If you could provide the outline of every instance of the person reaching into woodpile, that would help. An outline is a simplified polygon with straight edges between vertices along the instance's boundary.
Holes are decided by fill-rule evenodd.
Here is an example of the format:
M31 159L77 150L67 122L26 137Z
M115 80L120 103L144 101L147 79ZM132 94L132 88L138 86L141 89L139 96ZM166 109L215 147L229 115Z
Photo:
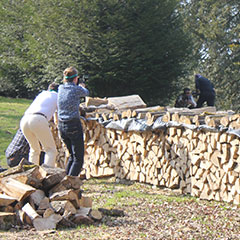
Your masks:
M208 79L204 77L199 74L196 74L195 77L195 81L196 91L198 95L199 93L199 97L197 101L197 108L201 108L203 106L204 102L207 102L207 106L214 106L215 98L215 92L214 87L211 81Z
M66 168L66 174L73 176L78 176L82 169L83 164L84 160L84 147L83 132L81 124L80 119L79 107L81 98L89 95L89 91L85 87L85 83L79 83L79 79L78 72L74 67L69 67L64 70L63 75L63 84L59 86L59 90L57 103L58 109L58 127L60 135L68 150L70 155Z
M178 108L189 108L191 109L196 107L197 105L191 93L191 92L190 88L184 88L183 91L183 93L178 96L175 103L175 107Z
M49 122L52 118L54 114L57 109L57 93L59 85L54 82L49 85L47 92L46 89L40 93L34 100L27 110L25 112L20 122L20 127L22 131L30 146L29 157L28 161L33 163L39 166L39 159L41 151L41 145L43 150L45 153L44 160L44 164L53 167L55 166L55 161L57 154L55 143L52 133L49 126Z

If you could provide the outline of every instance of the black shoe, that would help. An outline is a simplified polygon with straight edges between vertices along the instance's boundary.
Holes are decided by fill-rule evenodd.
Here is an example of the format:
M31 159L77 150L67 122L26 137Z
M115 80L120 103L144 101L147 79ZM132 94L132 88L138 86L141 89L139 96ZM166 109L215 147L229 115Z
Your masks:
M8 170L1 167L0 168L0 173L5 171Z

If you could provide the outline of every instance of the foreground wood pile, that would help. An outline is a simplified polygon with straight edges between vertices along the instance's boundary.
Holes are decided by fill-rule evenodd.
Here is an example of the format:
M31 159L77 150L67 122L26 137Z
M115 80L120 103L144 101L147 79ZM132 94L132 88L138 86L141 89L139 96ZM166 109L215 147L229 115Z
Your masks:
M46 166L24 165L21 164L16 167L10 169L0 174L0 187L1 191L0 196L0 217L1 229L8 229L15 226L23 226L27 225L35 227L36 230L41 230L54 229L58 226L73 227L83 223L86 224L93 223L94 220L101 220L102 216L101 212L92 209L92 202L90 198L82 196L82 192L80 188L82 184L81 179L78 177L66 176L65 170L60 168L51 168Z

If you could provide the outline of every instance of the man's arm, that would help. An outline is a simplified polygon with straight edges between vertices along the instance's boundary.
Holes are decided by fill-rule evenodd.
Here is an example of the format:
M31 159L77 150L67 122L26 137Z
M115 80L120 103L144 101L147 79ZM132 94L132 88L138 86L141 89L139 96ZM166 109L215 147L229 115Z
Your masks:
M192 105L191 106L195 107L194 108L198 105L197 104L194 99L192 95L189 97L188 103Z

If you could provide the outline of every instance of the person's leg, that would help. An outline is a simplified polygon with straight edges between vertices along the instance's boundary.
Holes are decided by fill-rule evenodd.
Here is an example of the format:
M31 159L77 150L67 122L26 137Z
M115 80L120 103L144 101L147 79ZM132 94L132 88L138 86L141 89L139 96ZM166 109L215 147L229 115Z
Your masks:
M67 163L66 167L65 171L66 169L66 174L68 174L70 169L73 162L73 157L71 141L67 136L67 132L68 128L67 123L63 122L60 122L59 120L58 127L58 128L60 135L61 138L69 152L70 156Z
M34 116L32 115L28 115L26 116L25 116L21 119L20 126L23 133L28 142L30 147L29 156L29 162L39 165L39 164L40 144L34 132L33 133L30 127L31 124L33 120L34 122Z
M35 134L38 140L41 144L44 152L45 152L44 163L45 164L49 166L54 167L55 165L55 161L57 154L57 152L55 142L50 129L49 126L47 119L43 116L39 115L35 115L35 117L30 126L32 131L34 131ZM40 151L38 157L39 158L40 156Z
M68 176L69 175L74 176L78 176L81 171L83 165L84 159L84 146L83 133L80 121L76 124L77 130L71 137L71 140L73 157L73 161L69 170Z
M67 163L66 168L66 172L68 175L71 168L73 161L73 156L72 147L70 139L66 137L62 137L62 139L66 146L69 152L70 156Z
M200 108L204 105L203 104L206 100L204 95L200 94L198 100L197 99L197 104L196 108Z
M207 98L207 105L210 106L214 106L215 98L215 96L213 95L209 95Z

